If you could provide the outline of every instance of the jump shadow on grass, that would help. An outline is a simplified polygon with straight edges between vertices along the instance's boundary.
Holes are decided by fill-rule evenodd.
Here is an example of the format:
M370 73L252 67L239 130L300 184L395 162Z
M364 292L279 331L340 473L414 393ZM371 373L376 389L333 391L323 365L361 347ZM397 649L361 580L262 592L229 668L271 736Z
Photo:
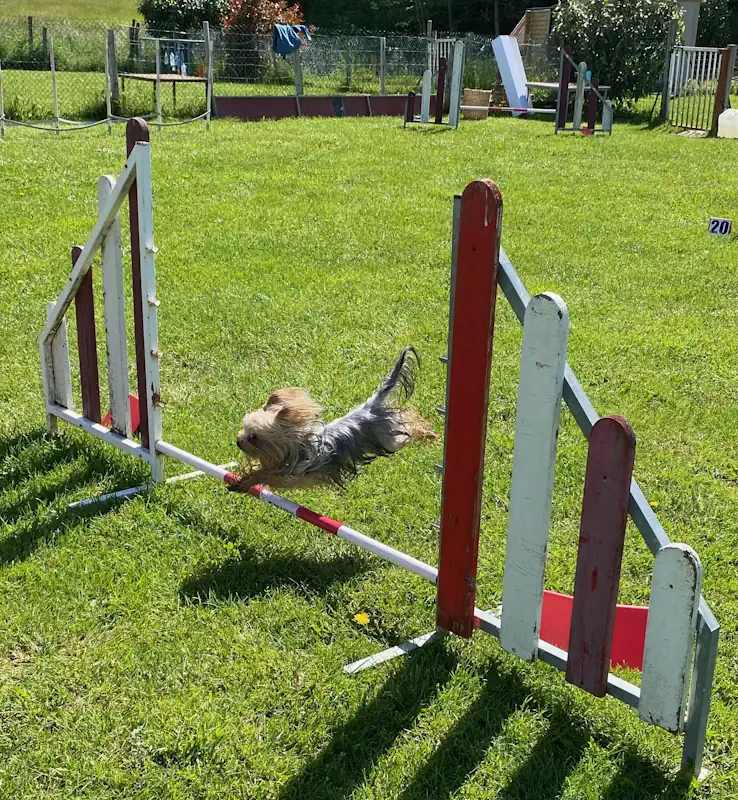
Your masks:
M364 564L354 558L343 556L324 563L305 558L286 556L272 556L262 559L255 553L241 551L239 560L232 560L218 566L204 569L184 582L180 589L180 597L191 602L204 602L214 599L242 601L262 595L270 590L288 588L307 595L324 592L333 584L349 581L364 570Z
M442 647L426 651L420 651L405 659L399 669L384 683L376 697L361 708L352 719L334 731L330 742L317 759L309 764L283 787L278 800L336 800L349 797L364 781L366 776L402 733L410 728L423 709L432 703L442 686L448 682L456 665L455 657Z
M111 491L138 484L137 469L132 469L123 461L109 458L103 446L61 435L50 439L43 428L35 430L0 439L0 453L5 459L12 455L14 460L9 467L5 465L0 480L0 491L15 489L49 473L61 465L80 461L79 467L49 483L48 479L40 488L31 488L9 505L3 506L0 499L0 517L12 530L0 543L0 566L25 559L43 543L53 539L76 521L105 514L118 504L113 502L78 509L44 510L44 506L63 494L90 484L96 475L112 479Z
M525 708L549 713L547 729L495 797L501 800L553 800L561 795L567 778L578 766L591 740L610 751L616 741L568 711L565 703L555 701L549 696L539 696L517 671L502 674L494 664L487 674L485 690L446 736L440 746L416 776L412 784L400 796L400 800L420 800L424 798L450 798L469 780L509 717L525 703ZM641 756L631 745L605 796L609 800L624 800L628 798L647 800L664 797L674 800L686 797L689 781L682 776L671 778L657 765Z

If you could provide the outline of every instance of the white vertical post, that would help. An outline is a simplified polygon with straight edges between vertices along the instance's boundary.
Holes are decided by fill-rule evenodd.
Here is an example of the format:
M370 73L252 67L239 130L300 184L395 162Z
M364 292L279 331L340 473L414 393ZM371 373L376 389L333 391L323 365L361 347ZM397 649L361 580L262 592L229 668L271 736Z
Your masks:
M206 129L210 129L212 103L213 81L213 48L209 24L206 20L203 25L207 62L207 82L206 101L207 105L206 114Z
M534 659L537 654L543 595L544 572L549 532L560 410L564 379L569 323L567 307L561 298L551 292L532 297L525 311L522 353L517 405L512 478L503 589L501 631L500 641L504 649L526 660Z
M128 367L121 234L120 218L117 214L104 239L102 247L103 284L109 395L112 429L128 438L132 437L132 431L129 398ZM98 179L98 213L102 212L115 185L115 179L111 176L103 176Z
M702 566L696 553L686 544L669 543L655 556L645 643L639 710L640 718L673 732L681 732L684 727L686 700L689 687L690 669L702 582Z
M612 104L609 99L605 99L603 102L602 123L603 131L611 135L612 129L612 122L613 118L612 109Z
M380 37L380 56L379 73L380 95L386 95L386 37Z
M112 132L112 106L111 91L110 68L110 47L109 36L106 34L105 41L105 61L104 65L105 77L105 94L107 121L107 126L110 135Z
M427 68L424 72L422 82L421 109L421 114L420 116L421 122L428 122L430 114L430 101L432 77L431 70Z
M51 345L46 343L42 336L39 342L39 347L45 408L47 408L55 402L54 386L53 363L51 349ZM46 423L47 431L51 434L55 434L58 428L56 416L47 412L46 415ZM47 323L49 316L49 310L47 306Z
M465 54L465 43L457 40L454 44L453 55L453 62L450 95L449 98L449 111L448 124L452 127L457 128L459 123L459 117L463 84L463 78Z
M155 100L157 123L159 133L161 133L162 114L161 105L161 64L160 41L159 38L155 39L156 55L156 70L155 93Z
M587 66L585 62L580 62L577 69L577 82L576 89L574 110L573 129L577 131L581 129L581 122L583 109L585 89L585 81ZM592 91L591 86L589 91Z
M55 121L56 132L59 133L59 116L56 80L55 59L53 41L53 37L49 37L49 51L52 91L52 109Z
M156 451L156 443L162 439L162 425L159 360L161 356L159 349L158 334L157 309L159 302L156 296L155 257L156 249L154 243L153 230L151 166L150 143L140 142L135 145L134 152L136 156L136 174L139 220L139 239L141 266L141 282L146 383L147 389L147 407L152 479L154 483L164 481L164 469L163 456Z
M4 138L5 134L5 118L4 109L3 86L3 82L2 63L0 59L0 138Z
M64 318L51 343L51 352L53 376L53 401L73 411L73 401L69 357L66 319ZM47 307L47 317L52 314L55 308L55 302L48 302Z

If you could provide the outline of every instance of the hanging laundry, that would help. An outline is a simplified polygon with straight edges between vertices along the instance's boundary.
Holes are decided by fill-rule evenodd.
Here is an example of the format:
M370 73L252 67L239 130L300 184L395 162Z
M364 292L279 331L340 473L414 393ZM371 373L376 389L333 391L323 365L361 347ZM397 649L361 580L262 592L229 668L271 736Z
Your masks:
M280 24L274 26L273 33L272 51L285 57L299 48L302 44L302 40L298 34L304 34L308 42L312 40L309 33L307 25L288 25Z

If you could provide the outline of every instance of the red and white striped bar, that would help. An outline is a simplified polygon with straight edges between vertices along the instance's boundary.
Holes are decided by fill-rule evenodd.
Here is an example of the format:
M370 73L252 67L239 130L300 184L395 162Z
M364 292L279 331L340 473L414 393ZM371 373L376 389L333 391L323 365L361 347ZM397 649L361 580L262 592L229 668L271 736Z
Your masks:
M330 534L334 535L382 558L436 585L438 574L437 569L406 554L371 538L339 522L315 512L276 494L261 486L253 486L247 492L265 503L278 508ZM157 452L191 466L209 476L220 480L229 485L236 485L240 480L239 476L222 467L216 465L161 440L156 443Z

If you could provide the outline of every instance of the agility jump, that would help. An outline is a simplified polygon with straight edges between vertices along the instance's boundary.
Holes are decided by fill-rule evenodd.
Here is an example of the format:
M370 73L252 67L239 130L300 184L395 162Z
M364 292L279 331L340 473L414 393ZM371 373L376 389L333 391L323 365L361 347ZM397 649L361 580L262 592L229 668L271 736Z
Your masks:
M682 767L699 775L707 727L719 625L701 595L701 564L689 546L671 543L632 476L636 440L628 423L617 417L599 418L566 361L568 312L562 299L550 293L530 297L500 244L503 199L492 181L476 180L454 202L451 292L445 432L438 569L258 485L247 488L250 495L417 575L437 587L436 631L343 668L351 674L431 642L448 632L467 638L477 629L498 637L503 648L527 660L539 658L565 673L567 681L597 696L609 695L637 709L641 719L674 732L685 732ZM241 479L234 473L163 440L155 269L149 136L145 122L133 119L127 126L128 159L118 179L100 178L98 219L84 248L73 250L73 270L59 298L49 305L40 344L47 427L53 433L60 418L151 466L151 483L77 503L102 502L132 495L164 480L164 457L189 465L197 471L169 481L207 475L233 488ZM475 606L489 383L498 285L524 326L502 611L499 616ZM589 442L584 498L568 651L540 638L544 598L543 578L551 509L559 412L563 398ZM655 556L640 688L610 673L620 566L628 512ZM127 196L129 201L134 301L134 325L138 399L131 404L127 375L120 209ZM91 266L96 251L102 250L105 320L111 425L102 425ZM82 414L73 409L65 313L75 301L82 390ZM134 407L140 418L140 441L134 439Z

